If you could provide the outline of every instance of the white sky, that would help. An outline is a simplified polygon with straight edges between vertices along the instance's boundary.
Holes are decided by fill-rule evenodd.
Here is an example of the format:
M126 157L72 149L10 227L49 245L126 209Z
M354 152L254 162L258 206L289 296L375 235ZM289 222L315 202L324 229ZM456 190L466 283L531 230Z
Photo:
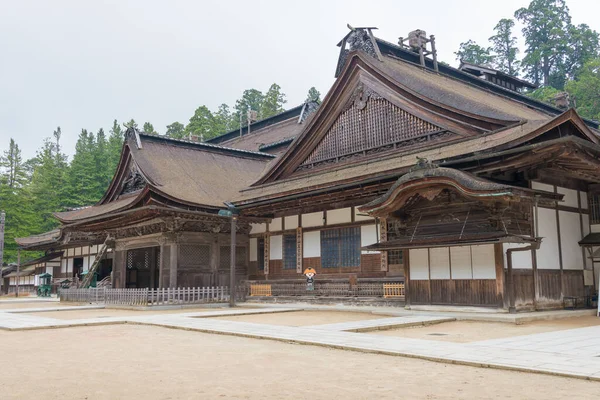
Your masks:
M338 52L337 43L347 32L346 24L378 27L377 36L395 43L398 37L418 28L435 35L440 60L456 65L453 53L462 41L473 39L484 45L498 19L512 16L515 10L528 4L529 0L504 0L498 3L479 0L424 0L419 2L402 0L288 1L166 1L106 0L102 1L58 0L0 0L0 151L6 150L10 136L22 147L25 159L31 157L58 125L63 129L63 149L72 154L81 128L97 131L102 126L107 132L115 118L122 122L133 118L140 124L149 120L158 132L164 133L165 126L175 121L186 123L197 107L204 104L213 110L221 103L232 105L245 88L254 88L264 91L275 81L287 93L287 108L300 104L311 86L315 86L324 96L331 86ZM575 24L586 23L599 32L600 0L566 0Z

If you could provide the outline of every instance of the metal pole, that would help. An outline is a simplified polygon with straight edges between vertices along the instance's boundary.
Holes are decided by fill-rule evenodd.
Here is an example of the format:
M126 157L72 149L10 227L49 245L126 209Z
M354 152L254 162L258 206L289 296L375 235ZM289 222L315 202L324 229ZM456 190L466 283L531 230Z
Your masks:
M18 297L19 293L19 289L20 273L20 249L18 249L17 262L17 269L16 284L16 288L15 297Z
M230 257L231 261L230 270L230 299L229 303L230 307L235 307L235 297L236 293L235 286L235 280L236 248L236 228L237 216L232 214L231 219L231 253Z
M0 295L2 295L3 283L2 269L3 261L4 241L5 219L5 212L1 210L0 215Z

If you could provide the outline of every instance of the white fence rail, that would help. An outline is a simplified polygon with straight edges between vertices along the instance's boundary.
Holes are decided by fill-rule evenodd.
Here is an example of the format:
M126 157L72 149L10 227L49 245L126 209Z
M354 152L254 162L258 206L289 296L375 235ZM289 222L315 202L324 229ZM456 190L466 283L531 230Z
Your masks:
M103 303L113 305L146 306L172 305L187 304L198 304L216 302L225 302L229 301L229 287L221 287L172 288L154 289L119 289L99 288L77 289L61 289L59 295L61 301L70 302L80 302ZM243 300L245 292L245 287L238 290L238 300Z

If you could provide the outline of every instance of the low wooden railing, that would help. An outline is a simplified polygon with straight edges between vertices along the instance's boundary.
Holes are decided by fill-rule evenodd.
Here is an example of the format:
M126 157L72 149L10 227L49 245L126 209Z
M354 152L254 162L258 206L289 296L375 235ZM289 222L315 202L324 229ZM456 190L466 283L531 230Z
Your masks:
M400 281L392 282L358 282L352 285L348 282L314 282L314 290L310 291L307 290L307 284L303 282L285 283L272 282L268 284L264 283L259 283L255 281L249 284L249 292L250 296L304 296L309 295L339 297L373 297L394 298L399 299L404 298L404 282Z
M97 288L77 289L61 289L59 295L61 301L70 302L77 302L100 303L115 305L140 306L179 305L180 304L196 304L220 302L225 302L229 301L229 287L221 287L172 288L154 289L143 288L137 289L132 288L122 289ZM238 288L236 295L236 300L244 300L247 288L243 286Z

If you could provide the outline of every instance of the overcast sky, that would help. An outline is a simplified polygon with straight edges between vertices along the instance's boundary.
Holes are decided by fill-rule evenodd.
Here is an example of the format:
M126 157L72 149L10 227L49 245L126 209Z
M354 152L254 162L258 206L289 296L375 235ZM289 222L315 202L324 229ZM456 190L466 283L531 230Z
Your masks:
M375 0L314 1L195 1L105 0L101 1L61 0L46 1L0 0L0 151L5 150L12 136L22 148L25 158L31 157L58 125L62 128L64 149L71 155L81 128L96 131L102 126L107 132L115 118L120 122L133 118L140 124L149 120L160 134L165 132L165 126L175 121L186 123L197 107L204 104L213 110L221 103L233 104L245 88L255 88L265 92L274 81L280 85L287 96L286 108L295 106L303 101L309 88L314 85L324 95L331 87L338 51L336 44L347 32L346 24L378 27L377 36L395 43L398 37L418 28L435 35L440 60L456 64L454 53L461 42L471 38L484 45L498 19L512 16L516 9L528 4L529 0L505 0L493 3L480 0L379 1ZM575 24L586 23L600 32L600 0L566 0Z

